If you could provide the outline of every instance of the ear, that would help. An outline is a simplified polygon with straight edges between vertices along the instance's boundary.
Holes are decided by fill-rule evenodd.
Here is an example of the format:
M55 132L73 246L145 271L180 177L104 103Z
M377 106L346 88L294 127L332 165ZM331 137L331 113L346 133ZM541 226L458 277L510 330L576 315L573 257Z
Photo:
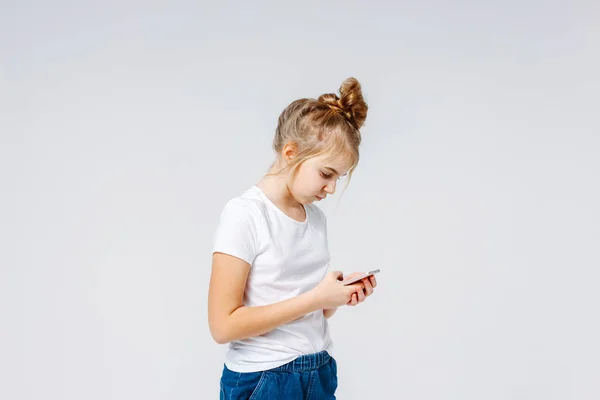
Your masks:
M281 153L282 157L286 162L290 162L291 161L296 157L297 153L297 145L294 143L290 142L285 144L283 148Z

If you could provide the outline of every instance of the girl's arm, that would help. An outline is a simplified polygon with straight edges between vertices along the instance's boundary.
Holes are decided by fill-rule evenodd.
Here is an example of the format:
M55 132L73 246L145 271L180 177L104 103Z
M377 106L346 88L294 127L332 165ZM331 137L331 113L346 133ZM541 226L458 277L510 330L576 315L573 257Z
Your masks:
M337 310L337 306L336 308L326 309L323 310L323 313L325 318L330 318Z
M222 253L214 253L213 258L213 263L209 290L208 307L208 315L211 334L217 343L221 344L250 337L258 336L321 308L311 291L295 297L276 303L263 306L249 307L243 306L243 296L250 265L241 259Z

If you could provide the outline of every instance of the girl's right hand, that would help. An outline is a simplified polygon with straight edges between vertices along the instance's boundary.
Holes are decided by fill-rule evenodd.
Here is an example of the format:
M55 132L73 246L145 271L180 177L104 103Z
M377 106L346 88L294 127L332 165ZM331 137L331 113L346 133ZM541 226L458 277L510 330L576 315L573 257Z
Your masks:
M362 281L349 285L345 286L341 284L341 279L344 274L340 271L334 271L327 273L326 277L313 289L313 293L318 308L323 309L335 308L346 304L352 301L352 295L359 292L363 294L364 284Z

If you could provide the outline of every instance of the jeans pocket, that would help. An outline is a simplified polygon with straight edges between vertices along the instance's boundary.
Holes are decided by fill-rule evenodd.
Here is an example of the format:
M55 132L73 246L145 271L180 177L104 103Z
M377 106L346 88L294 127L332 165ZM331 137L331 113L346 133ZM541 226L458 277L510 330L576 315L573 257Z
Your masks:
M258 399L261 392L261 390L264 386L266 379L266 372L262 371L260 378L249 399L250 400L254 400Z
M255 372L243 373L231 371L225 367L222 375L220 384L221 388L221 400L230 400L249 399L257 390L262 379L263 372Z

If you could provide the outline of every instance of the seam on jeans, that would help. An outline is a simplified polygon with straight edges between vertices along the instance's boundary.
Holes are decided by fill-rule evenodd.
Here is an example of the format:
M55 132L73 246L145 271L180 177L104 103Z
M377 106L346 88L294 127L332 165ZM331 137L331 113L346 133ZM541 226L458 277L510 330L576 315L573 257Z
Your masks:
M336 399L335 392L336 392L339 385L338 383L337 368L337 363L335 359L331 358L332 362L331 366L332 368L332 379L331 383L333 387L333 393L332 391L333 399Z
M238 387L240 378L241 378L242 374L243 373L239 372L235 387L232 387L230 391L230 398L233 398L233 390L237 388Z
M337 378L337 366L336 361L332 358L330 358L330 364L329 362L330 372L330 379L332 380L335 378Z
M266 372L264 371L263 371L259 380L249 399L250 400L252 400L258 395L259 391L263 385L264 385Z
M309 385L306 399L310 399L314 385L315 377L316 374L318 374L318 370L316 371L311 371L310 374Z

